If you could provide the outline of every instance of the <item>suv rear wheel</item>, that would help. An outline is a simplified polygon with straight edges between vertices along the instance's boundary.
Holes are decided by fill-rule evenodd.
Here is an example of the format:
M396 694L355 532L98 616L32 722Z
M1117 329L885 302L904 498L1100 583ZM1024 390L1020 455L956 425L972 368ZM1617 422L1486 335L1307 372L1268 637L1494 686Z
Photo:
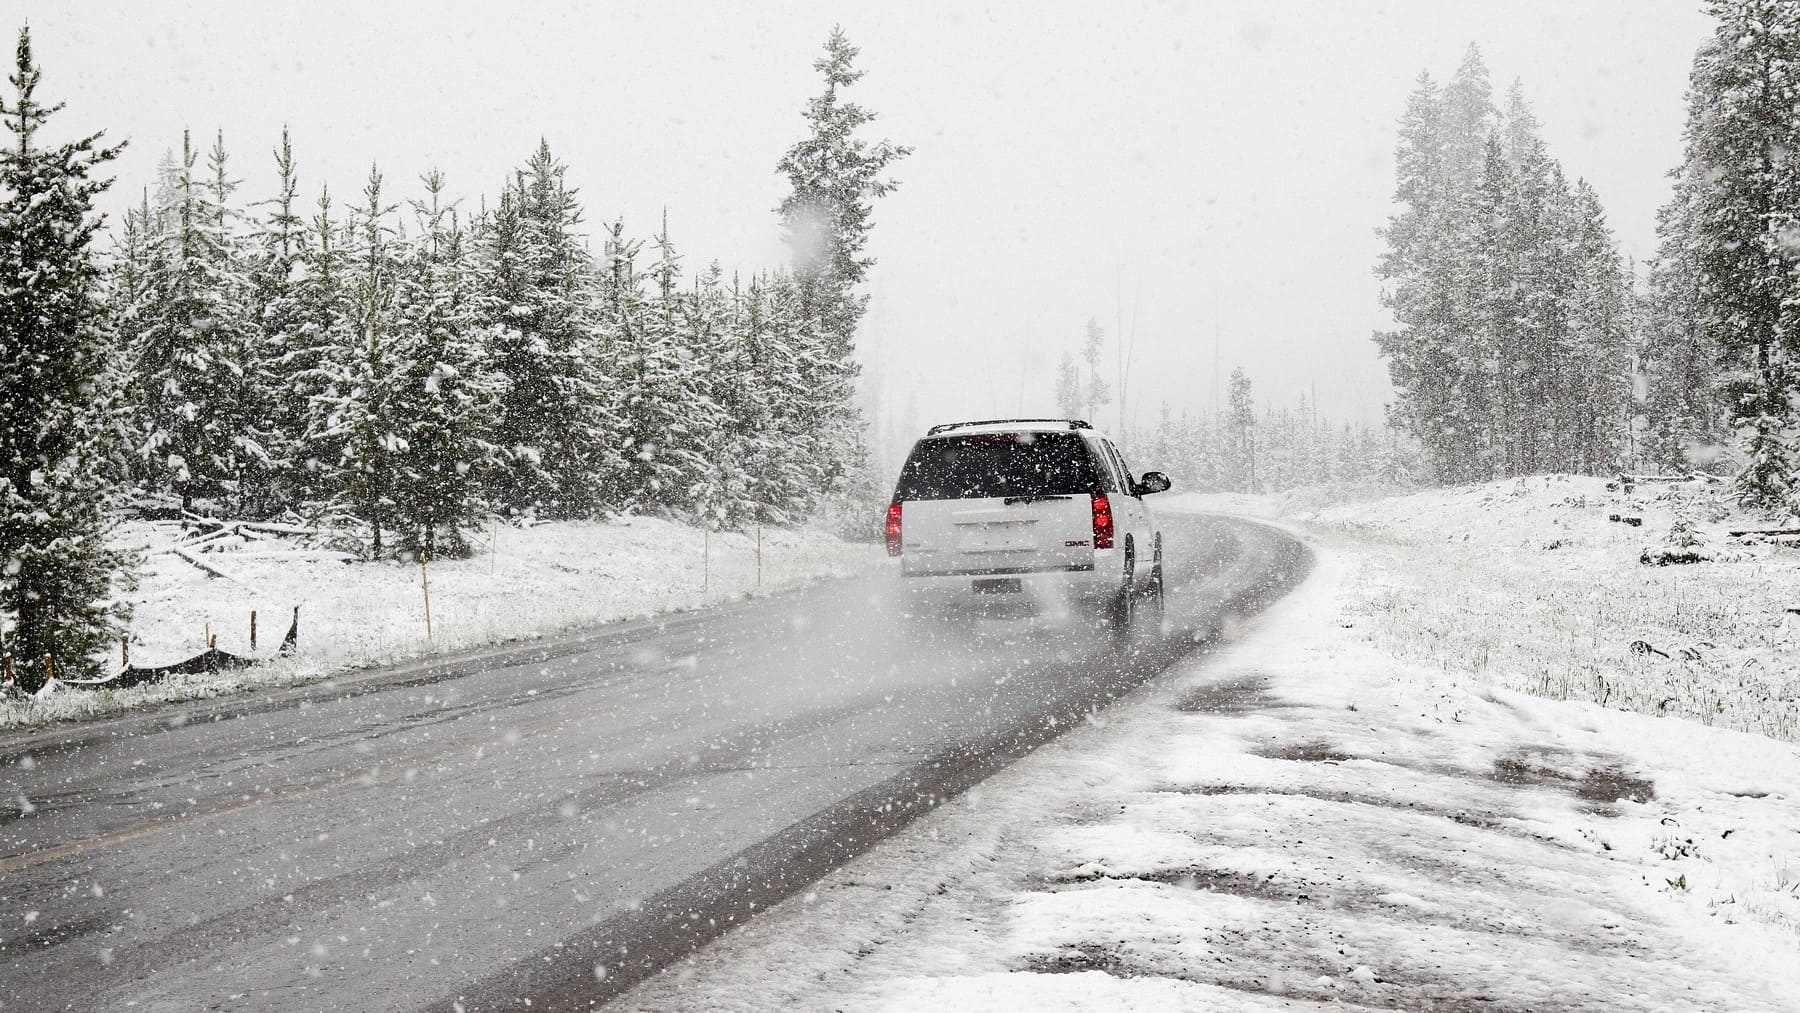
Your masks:
M1136 619L1138 597L1135 590L1135 562L1133 546L1128 542L1126 546L1125 573L1122 585L1115 593L1106 608L1107 623L1113 632L1121 635L1129 633Z

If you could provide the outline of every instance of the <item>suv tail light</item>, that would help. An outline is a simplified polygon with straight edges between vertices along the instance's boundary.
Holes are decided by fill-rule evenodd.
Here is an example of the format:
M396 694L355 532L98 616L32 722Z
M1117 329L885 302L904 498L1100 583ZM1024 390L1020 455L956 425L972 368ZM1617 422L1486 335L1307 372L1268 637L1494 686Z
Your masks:
M902 501L896 500L889 506L886 517L886 546L889 556L900 556L902 552Z
M1092 520L1093 546L1097 549L1111 549L1114 544L1114 521L1110 501L1105 493L1094 493L1092 497ZM898 512L890 511L890 547L897 535L892 533L898 530Z

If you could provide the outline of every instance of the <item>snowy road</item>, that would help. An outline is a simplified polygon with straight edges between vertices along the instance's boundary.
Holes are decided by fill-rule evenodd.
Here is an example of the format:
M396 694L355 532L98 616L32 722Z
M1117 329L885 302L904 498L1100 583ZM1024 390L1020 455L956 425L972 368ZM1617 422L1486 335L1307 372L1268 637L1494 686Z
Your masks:
M1123 650L1099 636L1022 623L982 623L974 636L919 643L884 620L881 580L835 582L793 595L427 665L362 674L318 686L169 708L113 721L0 737L6 808L0 810L0 994L6 1009L483 1008L566 1008L603 1000L795 890L1169 665L1238 609L1260 607L1306 568L1298 543L1264 527L1213 519L1172 519L1168 638Z

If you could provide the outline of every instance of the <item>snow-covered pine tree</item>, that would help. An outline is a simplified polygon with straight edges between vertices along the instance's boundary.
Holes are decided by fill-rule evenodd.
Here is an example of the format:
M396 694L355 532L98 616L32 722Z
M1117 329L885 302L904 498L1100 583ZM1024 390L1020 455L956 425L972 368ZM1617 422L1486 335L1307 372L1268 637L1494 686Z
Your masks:
M284 126L273 154L277 173L276 194L259 203L265 210L256 231L250 277L262 347L260 383L264 386L259 425L265 432L272 465L270 506L297 507L306 497L304 449L311 411L307 384L300 374L318 366L318 354L307 342L308 313L302 291L307 283L307 231L298 201L298 172L288 129Z
M1728 424L1737 433L1742 466L1734 485L1741 504L1762 510L1794 509L1796 484L1792 442L1794 361L1800 346L1800 224L1800 161L1788 156L1800 148L1800 60L1800 6L1789 0L1713 0L1707 7L1717 22L1713 36L1696 54L1690 80L1682 178L1705 181L1682 194L1675 208L1690 219L1685 224L1698 267L1705 333L1725 365Z
M197 498L211 499L226 510L240 505L246 476L265 456L251 428L250 384L245 365L253 328L243 249L229 209L219 198L220 186L199 177L195 171L198 154L184 131L182 155L176 166L169 206L156 211L165 222L162 254L154 259L143 327L136 340L132 401L145 442L139 447L147 483L177 495L185 509L193 509Z
M825 90L809 101L804 114L809 134L787 150L777 167L791 188L778 208L791 254L803 321L827 339L826 347L833 356L848 359L854 350L855 329L868 299L853 292L875 261L865 253L872 226L873 201L893 190L897 184L884 176L889 166L912 151L884 140L871 144L857 135L861 128L876 119L876 114L838 94L865 75L853 65L859 50L851 45L840 27L834 27L814 68L825 77Z
M1573 214L1561 226L1573 249L1568 276L1573 284L1568 331L1575 337L1567 372L1576 379L1562 384L1558 400L1572 407L1566 427L1566 453L1556 465L1563 470L1591 474L1617 470L1624 462L1624 440L1631 424L1633 393L1630 342L1630 284L1597 194L1585 180L1578 180L1569 206Z
M407 367L394 317L401 252L390 217L398 206L384 202L382 174L373 166L359 203L350 210L343 280L344 312L332 319L329 350L319 368L322 391L315 397L316 446L334 449L335 456L323 461L321 470L336 505L370 527L369 554L377 559L386 553L393 528L405 421L396 387Z
M1521 362L1520 322L1525 318L1526 280L1521 275L1522 263L1528 255L1529 237L1519 223L1516 177L1497 133L1490 133L1481 173L1472 194L1470 223L1474 240L1464 260L1469 270L1469 302L1473 309L1473 328L1463 352L1462 370L1467 379L1461 391L1467 414L1474 426L1473 460L1464 462L1463 479L1481 480L1515 472L1520 456L1516 441L1521 428L1510 415L1519 406L1516 379L1530 367Z
M151 281L162 244L156 232L157 220L151 212L147 189L138 207L127 210L105 274L106 292L104 315L111 352L106 377L100 388L107 392L109 406L106 412L108 430L109 464L106 470L108 482L121 487L129 486L141 470L133 450L143 442L129 393L136 362L133 352L146 323L146 313L152 296Z
M214 227L220 236L221 280L226 287L225 299L232 315L228 325L217 329L217 338L224 353L218 364L225 372L217 380L232 427L231 443L223 461L228 512L236 516L262 516L273 506L276 461L269 449L275 437L271 424L273 384L271 347L260 323L261 307L254 276L257 250L243 229L244 219L232 202L240 182L231 178L221 130L207 156L207 189Z
M1489 358L1494 336L1481 333L1492 264L1483 262L1487 255L1480 191L1488 170L1488 146L1497 123L1488 71L1477 47L1472 44L1441 95L1441 186L1436 213L1429 218L1434 233L1426 248L1433 260L1428 268L1433 299L1437 302L1435 346L1440 357L1428 363L1444 393L1430 432L1414 429L1420 438L1435 441L1440 453L1436 465L1441 480L1453 482L1477 481L1492 474L1492 394L1495 365ZM1487 200L1494 203L1501 195L1491 190Z
M582 219L576 193L565 185L566 169L543 141L503 194L489 224L483 256L482 290L489 322L497 325L491 340L492 365L502 381L493 436L502 456L492 489L497 506L513 515L564 518L592 516L618 503L609 499L606 481L618 467L619 430L601 369L592 291L594 280L591 259L577 231Z
M19 31L9 100L0 99L0 114L10 138L0 151L0 606L7 629L4 650L20 661L14 668L23 689L36 690L43 680L42 657L52 657L58 671L86 675L98 668L96 653L111 641L124 609L112 589L128 561L107 540L104 423L96 415L96 382L107 365L97 263L91 245L102 219L93 209L94 198L111 183L93 174L120 149L101 145L98 133L56 146L41 143L39 130L61 106L43 103L36 94L42 72L33 59L29 29Z
M791 475L791 466L797 461L777 424L777 411L790 400L792 375L786 366L785 348L778 339L768 276L758 275L740 289L733 314L734 343L740 350L744 370L742 399L731 406L732 426L739 438L733 442L745 481L742 508L745 523L758 523L771 519L774 504L786 501L788 486L801 484Z
M704 481L709 466L700 453L718 422L716 409L704 388L704 377L686 329L693 324L686 294L680 288L680 258L669 236L666 219L656 241L657 259L648 272L656 290L647 296L636 285L637 274L630 259L636 248L615 242L626 262L612 265L627 284L609 290L609 305L614 313L614 350L608 369L620 394L619 420L623 428L623 471L620 477L621 507L629 511L691 513L695 488Z
M294 291L295 321L287 330L281 350L272 364L278 390L274 408L278 428L286 437L284 479L290 501L310 514L327 505L335 494L334 479L343 448L331 433L329 415L332 398L327 396L337 372L331 366L339 358L349 316L350 232L335 216L329 186L322 186L313 214L307 221Z
M742 331L742 294L736 284L726 289L722 270L716 262L699 276L687 309L688 322L684 328L695 361L701 368L698 379L711 414L696 451L703 466L690 493L692 517L710 528L741 528L753 522L756 513L749 497L751 482L744 466L767 410L755 381L750 351Z
M435 170L422 176L426 197L412 204L418 235L400 254L392 317L397 371L392 384L392 413L397 429L392 519L403 552L435 559L466 556L470 547L463 530L477 522L483 509L482 484L496 456L485 432L499 384L485 361L484 332L473 290L474 279L455 209L444 200L444 174Z
M1441 97L1442 150L1441 154L1443 177L1452 192L1467 193L1477 185L1485 171L1488 141L1498 125L1498 111L1495 107L1488 69L1478 47L1471 44Z
M1056 379L1054 397L1059 410L1064 418L1077 418L1081 416L1083 402L1080 384L1078 365L1072 353L1065 349L1059 363Z
M1256 493L1262 491L1257 475L1256 417L1250 378L1240 366L1232 371L1229 383L1225 466L1228 477L1228 487L1233 491Z
M1088 383L1082 397L1082 402L1085 406L1084 418L1092 419L1097 417L1098 409L1111 403L1111 392L1099 369L1104 338L1104 333L1096 319L1090 317L1084 327L1082 357L1088 367Z
M856 443L837 429L858 424L850 397L854 365L830 352L831 339L820 334L806 315L804 288L795 276L776 273L765 280L766 310L758 336L761 381L771 392L771 431L767 443L766 474L759 475L760 522L790 524L806 519L830 487L850 466Z
M839 95L864 75L853 66L858 51L835 26L815 67L825 77L825 88L804 110L809 134L787 150L777 167L791 189L778 208L793 259L793 281L798 298L799 326L792 334L811 349L796 361L812 364L809 417L811 439L824 470L821 493L841 495L853 484L866 495L873 489L863 421L855 402L855 332L869 299L855 290L875 261L866 251L875 201L898 185L885 175L890 165L912 150L885 140L871 144L857 134L876 117L873 112Z
M1539 136L1539 124L1524 97L1522 84L1516 78L1504 99L1498 139L1511 177L1504 227L1515 291L1502 295L1496 308L1513 315L1492 322L1509 330L1508 350L1498 363L1494 423L1500 431L1498 472L1511 475L1566 468L1573 424L1573 408L1563 400L1561 385L1574 375L1569 358L1568 302L1562 222L1558 216L1566 189L1559 166L1550 158Z
M1472 463L1474 424L1461 393L1467 383L1462 349L1465 326L1459 298L1466 287L1460 277L1459 256L1467 244L1462 241L1463 200L1449 173L1444 99L1430 75L1423 73L1408 100L1399 128L1395 200L1400 206L1385 230L1387 248L1376 268L1383 285L1382 300L1394 318L1394 328L1374 335L1396 389L1398 418L1426 447L1438 474L1447 481L1459 480Z
M1646 425L1643 453L1650 466L1667 473L1684 473L1691 469L1716 467L1726 435L1722 425L1726 409L1720 390L1720 361L1707 329L1703 281L1693 235L1697 220L1691 205L1704 182L1694 165L1675 170L1674 196L1657 214L1658 252L1650 263L1636 316L1638 327L1637 341L1646 386L1642 407Z

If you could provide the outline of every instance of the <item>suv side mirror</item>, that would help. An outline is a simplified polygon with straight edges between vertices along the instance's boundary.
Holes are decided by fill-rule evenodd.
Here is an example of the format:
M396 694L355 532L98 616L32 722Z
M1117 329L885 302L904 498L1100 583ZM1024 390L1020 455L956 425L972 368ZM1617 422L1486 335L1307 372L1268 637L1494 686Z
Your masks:
M1145 473L1136 484L1136 492L1139 496L1166 491L1172 486L1170 480L1164 473L1153 471Z

